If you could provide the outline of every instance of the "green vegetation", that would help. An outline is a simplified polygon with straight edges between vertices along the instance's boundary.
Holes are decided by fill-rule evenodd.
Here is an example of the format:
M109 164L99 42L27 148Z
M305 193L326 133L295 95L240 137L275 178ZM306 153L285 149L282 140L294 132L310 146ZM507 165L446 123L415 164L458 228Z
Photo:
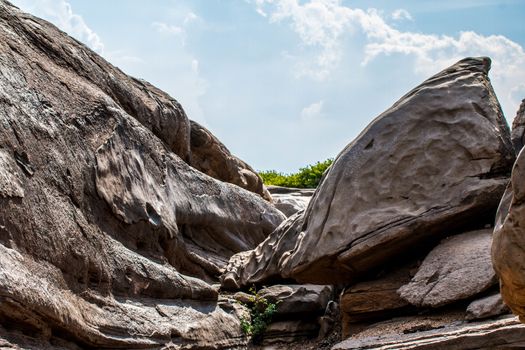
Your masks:
M272 170L259 172L259 174L262 178L265 185L271 185L287 187L304 188L316 188L321 180L322 176L326 170L332 163L333 159L330 158L322 162L318 162L313 165L309 165L300 169L297 173L286 174Z
M278 303L271 303L263 297L259 295L253 286L250 290L251 295L248 304L241 303L249 309L250 313L250 319L241 318L240 320L242 329L245 334L252 337L252 342L256 343L260 341L264 332L271 321L273 316L276 312Z

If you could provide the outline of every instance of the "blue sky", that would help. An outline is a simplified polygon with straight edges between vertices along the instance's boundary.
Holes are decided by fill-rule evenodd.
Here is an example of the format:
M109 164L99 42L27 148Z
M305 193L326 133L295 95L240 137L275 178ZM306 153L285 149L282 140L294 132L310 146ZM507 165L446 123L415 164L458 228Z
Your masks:
M290 172L308 164L334 156L375 117L421 81L463 57L485 55L494 59L490 76L507 119L511 123L520 102L525 96L525 1L515 0L368 1L308 0L89 0L14 0L14 4L33 14L46 19L85 43L128 74L150 81L181 102L189 117L205 125L226 144L231 151L259 170L269 169Z

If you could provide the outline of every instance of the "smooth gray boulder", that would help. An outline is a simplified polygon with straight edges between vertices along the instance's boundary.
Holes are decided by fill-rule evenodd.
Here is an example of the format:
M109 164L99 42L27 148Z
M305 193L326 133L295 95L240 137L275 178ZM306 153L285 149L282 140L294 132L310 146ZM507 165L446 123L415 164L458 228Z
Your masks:
M308 315L310 317L323 314L329 301L333 299L333 287L324 285L275 285L264 288L259 291L259 295L271 303L277 304L276 314L281 315L286 315L290 316L296 314Z
M510 137L510 132L489 80L490 58L465 58L432 77L410 92L377 118L353 141L341 152L323 178L304 214L299 217L292 217L254 250L232 258L222 279L228 285L244 285L278 278L293 279L302 283L349 283L365 272L403 254L419 243L439 239L450 233L480 227L490 222L505 188L515 156ZM291 243L278 236L286 236L296 240Z
M244 347L248 341L241 330L235 304L219 301L217 290L203 280L215 281L232 254L254 247L280 224L285 217L262 197L238 186L212 178L191 166L190 123L178 101L145 82L129 77L96 54L49 23L23 13L5 1L0 0L0 327L0 342L22 347L47 348L49 344L75 344L80 348L160 348L211 349Z
M492 264L490 255L492 239L492 229L483 230L464 233L445 239L428 254L419 268L416 274L409 283L399 288L398 292L403 299L416 306L423 307L438 307L475 296L498 283Z

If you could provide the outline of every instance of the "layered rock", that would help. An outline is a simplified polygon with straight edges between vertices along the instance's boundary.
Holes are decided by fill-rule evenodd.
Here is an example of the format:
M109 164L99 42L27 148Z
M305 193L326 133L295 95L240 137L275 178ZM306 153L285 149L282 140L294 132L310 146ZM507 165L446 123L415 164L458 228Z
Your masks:
M279 278L291 278L297 281L313 283L348 283L363 273L409 250L420 243L439 239L453 232L482 226L490 221L507 183L514 156L509 130L487 75L490 68L490 60L486 58L467 58L432 77L410 92L377 118L352 142L341 152L321 182L304 214L292 217L254 250L232 258L223 279L225 286L242 285Z
M181 106L171 97L147 83L127 76L94 53L50 24L21 12L6 2L0 0L0 215L0 325L8 326L6 339L18 338L13 334L22 332L22 338L38 336L42 349L59 338L90 348L160 348L168 345L174 348L228 348L244 345L247 340L242 333L232 304L217 301L217 291L201 279L210 281L218 277L231 254L254 247L279 225L285 216L258 195L208 176L192 167L191 126Z
M510 313L510 310L507 305L504 304L500 292L492 295L484 297L480 299L476 300L469 304L466 311L466 320L477 320L489 318L498 316L504 314Z
M413 278L409 283L399 288L399 293L401 297L416 306L429 307L438 307L464 299L470 298L488 289L498 282L492 265L490 254L492 239L492 228L460 234L446 239L429 253Z
M512 130L511 134L512 142L517 155L523 147L525 143L525 98L521 103L512 124Z

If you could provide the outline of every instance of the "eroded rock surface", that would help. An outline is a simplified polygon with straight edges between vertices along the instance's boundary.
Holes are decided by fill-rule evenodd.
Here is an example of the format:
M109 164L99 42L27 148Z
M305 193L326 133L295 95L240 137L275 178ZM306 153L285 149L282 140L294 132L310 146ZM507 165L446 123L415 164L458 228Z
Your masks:
M523 259L525 246L525 154L522 148L514 166L512 172L511 181L505 193L502 198L497 214L492 249L492 258L496 272L500 280L501 295L504 301L515 314L519 315L522 321L525 321L525 259Z
M428 254L416 274L410 282L398 289L400 296L415 306L432 307L439 307L453 302L471 297L484 291L498 283L492 265L490 253L492 240L492 229L474 231L465 233L450 237L444 240Z
M271 196L266 189L260 176L247 164L235 156L208 130L196 122L190 120L191 128L190 148L191 152L191 164L196 168L202 172L217 179L237 185L252 192L256 193L268 200L271 200Z
M476 320L488 318L497 316L511 312L507 305L504 304L500 293L497 293L492 295L476 300L469 304L466 311L466 320Z
M7 2L0 0L0 322L5 328L5 342L31 338L44 349L59 338L83 348L230 348L246 345L247 340L240 328L234 305L218 301L217 291L201 279L212 280L220 274L231 254L254 247L279 225L284 216L260 196L236 186L212 178L191 167L190 124L180 105L171 97L147 83L127 76L94 53L50 24L21 12Z
M352 142L341 152L321 182L304 214L292 217L254 250L232 258L223 281L230 285L243 285L277 278L291 278L301 282L316 283L349 282L364 272L410 249L416 244L441 237L453 232L490 221L507 183L514 156L509 130L487 76L490 66L489 58L467 58L432 77L410 92L377 118ZM279 236L295 237L296 241L292 243Z
M511 135L516 154L518 154L523 147L525 143L525 98L521 103L516 115L513 121Z

